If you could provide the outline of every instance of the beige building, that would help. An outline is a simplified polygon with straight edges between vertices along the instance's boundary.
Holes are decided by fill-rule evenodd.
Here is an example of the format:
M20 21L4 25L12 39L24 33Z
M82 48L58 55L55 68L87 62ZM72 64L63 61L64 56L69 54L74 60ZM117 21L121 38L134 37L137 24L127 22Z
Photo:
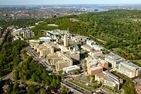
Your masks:
M103 70L104 69L100 66L95 66L97 67L87 68L88 75L92 76L96 76L95 75L102 72Z
M87 69L94 67L95 67L99 64L98 63L97 59L94 58L94 59L90 57L86 58L86 61Z
M112 68L116 69L117 68L119 63L123 61L124 61L124 59L118 55L115 54L111 52L110 54L109 52L109 54L105 56L105 60L110 64L111 64Z
M99 63L102 68L103 66L103 69L108 69L109 67L109 65L107 61L106 61L102 58L98 58L98 63Z
M64 37L64 45L66 48L69 44L69 40L67 34L65 34Z
M95 50L88 45L83 45L80 47L84 50L88 51L89 52Z
M103 55L102 51L98 50L99 51L90 51L88 54L92 57L98 57Z
M104 71L95 75L95 80L103 84L104 85L108 86L114 89L116 88L118 91L120 88L120 81L118 77L107 71Z
M123 61L125 62L121 62L119 65L118 70L117 68L118 72L121 72L119 73L123 74L129 77L129 78L133 78L139 76L141 73L141 68L138 66L128 61Z
M48 63L51 65L55 66L55 70L58 71L62 70L63 68L68 67L72 65L73 65L73 63L72 59L68 58L67 56L60 52L56 52L58 53L50 54L48 56Z

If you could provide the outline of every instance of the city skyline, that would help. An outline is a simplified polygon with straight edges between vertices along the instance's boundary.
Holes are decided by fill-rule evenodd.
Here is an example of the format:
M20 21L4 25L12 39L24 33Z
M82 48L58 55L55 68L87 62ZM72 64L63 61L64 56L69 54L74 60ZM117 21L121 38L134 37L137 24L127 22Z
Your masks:
M65 4L141 4L141 0L137 0L133 2L133 0L120 0L116 1L112 0L66 0L68 1L64 0L49 0L51 1L47 0L40 0L42 1L36 0L0 0L1 4L0 2L0 5L54 5L58 4L56 5Z

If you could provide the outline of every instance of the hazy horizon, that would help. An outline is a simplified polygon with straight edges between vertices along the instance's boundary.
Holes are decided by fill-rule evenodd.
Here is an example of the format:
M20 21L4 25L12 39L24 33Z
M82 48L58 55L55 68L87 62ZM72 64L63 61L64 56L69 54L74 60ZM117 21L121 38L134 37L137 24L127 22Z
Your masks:
M141 0L137 0L133 2L133 0L116 0L118 1L110 0L49 0L51 1L47 0L0 0L0 5L74 5L75 3L75 5L79 4L77 5L82 4L98 4L113 5L118 5L133 4L141 4Z

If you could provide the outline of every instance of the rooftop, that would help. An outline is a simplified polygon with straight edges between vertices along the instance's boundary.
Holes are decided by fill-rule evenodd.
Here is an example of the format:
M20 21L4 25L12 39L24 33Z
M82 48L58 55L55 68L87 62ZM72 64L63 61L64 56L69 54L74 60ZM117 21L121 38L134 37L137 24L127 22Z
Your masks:
M140 67L136 65L131 62L127 61L124 61L120 63L124 65L127 67L128 67L133 70L140 69L141 71L141 67Z
M106 56L113 59L117 61L121 61L125 59L120 56L111 52Z

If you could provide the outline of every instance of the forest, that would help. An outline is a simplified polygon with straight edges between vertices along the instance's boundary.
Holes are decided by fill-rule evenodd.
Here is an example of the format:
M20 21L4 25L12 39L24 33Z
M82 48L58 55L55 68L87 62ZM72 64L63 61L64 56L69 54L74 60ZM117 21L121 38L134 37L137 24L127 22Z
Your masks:
M24 60L20 66L16 68L15 72L14 73L14 79L17 80L21 80L25 81L26 80L30 80L34 82L36 82L43 85L47 86L51 89L56 89L54 88L58 89L60 87L60 83L61 79L60 76L55 75L49 72L44 68L32 59L32 57L28 57L26 60Z
M27 43L25 41L17 40L18 41L8 42L7 41L3 43L0 47L0 77L4 76L5 75L6 75L12 71L14 67L15 67L19 64L20 60L20 52L22 49L23 48L27 46Z
M37 19L17 19L15 20L9 19L5 20L0 20L0 27L7 28L9 26L13 26L24 27L36 25L34 24L42 19L35 20Z

